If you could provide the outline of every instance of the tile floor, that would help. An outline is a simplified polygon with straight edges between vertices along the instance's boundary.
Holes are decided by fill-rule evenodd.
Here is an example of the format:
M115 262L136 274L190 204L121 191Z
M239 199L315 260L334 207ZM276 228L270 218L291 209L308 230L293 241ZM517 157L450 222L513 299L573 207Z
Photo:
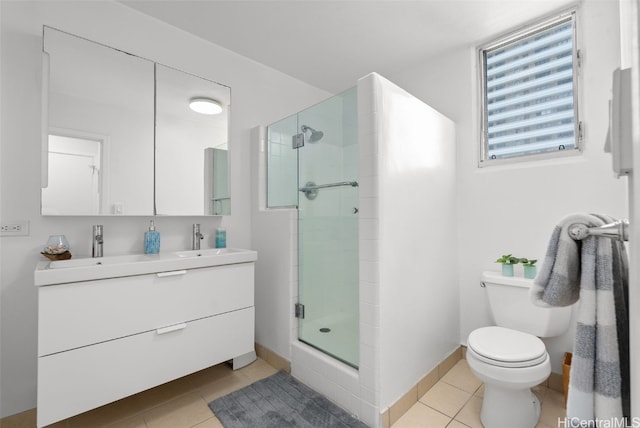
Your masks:
M460 360L399 419L391 427L393 428L482 428L480 413L484 388L483 383L474 376L465 360ZM542 405L540 420L536 428L557 428L559 418L564 418L565 414L563 394L551 389L541 386L533 388Z
M207 404L215 399L276 373L276 369L263 360L259 358L253 364L234 372L227 364L220 364L193 374L68 419L49 426L49 428L196 428L222 428L222 425L209 408Z
M234 372L225 364L218 365L68 419L49 426L50 428L221 428L221 424L207 406L210 401L271 375L278 371L261 358L252 364ZM461 360L450 370L406 413L394 424L392 428L482 428L479 416L483 389L481 382L472 374L465 360ZM540 422L536 428L558 428L558 417L565 417L563 394L544 387L533 389L542 402L542 412ZM35 427L35 410L15 425L5 420L1 427Z

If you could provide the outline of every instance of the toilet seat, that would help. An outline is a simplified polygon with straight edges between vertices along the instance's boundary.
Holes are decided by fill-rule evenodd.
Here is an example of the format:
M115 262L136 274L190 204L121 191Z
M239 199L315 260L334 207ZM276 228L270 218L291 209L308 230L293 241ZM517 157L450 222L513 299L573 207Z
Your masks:
M530 334L502 327L494 326L489 327L485 327L474 330L468 337L468 350L472 352L476 358L485 363L496 366L508 368L528 367L537 365L542 363L546 360L547 356L546 348L543 342L537 337Z

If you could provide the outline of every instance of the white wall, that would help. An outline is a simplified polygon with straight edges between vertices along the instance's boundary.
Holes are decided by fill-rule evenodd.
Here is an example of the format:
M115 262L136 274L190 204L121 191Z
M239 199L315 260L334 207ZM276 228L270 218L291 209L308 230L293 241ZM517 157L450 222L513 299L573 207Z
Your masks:
M359 136L361 155L361 216L361 246L364 239L373 239L375 258L365 257L369 252L361 251L361 293L372 285L377 289L375 304L361 302L361 342L374 346L379 357L377 372L380 412L391 406L458 347L457 335L459 323L455 227L456 199L455 194L455 127L453 122L392 82L374 74L361 80L358 90L373 87L372 106L360 105L360 109L371 108L372 127L366 127L364 114L360 114L360 130L366 130ZM374 233L367 236L366 218L373 225ZM366 195L372 180L374 192L367 201ZM376 267L374 272L363 273L370 266ZM372 158L372 167L364 166Z
M472 329L492 323L484 291L478 284L481 271L499 269L493 260L507 252L526 258L543 258L552 227L567 214L575 212L601 212L620 218L627 218L626 179L614 180L610 165L610 155L602 152L608 124L608 100L610 96L611 74L620 64L618 2L588 1L582 3L579 13L579 43L583 53L582 93L581 114L585 129L584 153L580 157L496 167L477 168L479 137L476 56L474 47L462 47L392 76L392 80L454 120L457 126L458 168L458 251L461 320L460 341L463 345ZM547 341L554 372L561 372L562 353L572 349L572 336L568 334Z
M259 123L269 123L325 98L327 93L134 11L116 2L101 1L83 2L4 2L0 4L2 30L1 41L2 114L1 119L0 217L5 221L21 219L30 221L30 235L26 237L0 237L0 326L1 332L0 353L0 418L35 407L36 387L37 300L33 279L35 264L43 258L39 254L49 234L65 234L71 243L74 257L90 257L91 224L104 224L106 255L141 252L149 217L77 217L55 218L40 216L40 107L42 25L46 24L200 76L210 77L232 88L233 104L230 138L232 217L159 217L155 223L162 236L162 251L190 248L191 223L201 223L205 239L203 247L213 247L213 230L222 223L227 229L229 246L250 248L251 244L249 165L249 129Z

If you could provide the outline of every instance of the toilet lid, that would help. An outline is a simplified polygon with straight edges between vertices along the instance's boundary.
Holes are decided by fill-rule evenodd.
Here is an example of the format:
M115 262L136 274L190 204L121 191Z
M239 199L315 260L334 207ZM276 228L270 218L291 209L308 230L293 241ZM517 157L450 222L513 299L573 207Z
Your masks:
M478 358L490 364L505 367L524 367L536 365L541 363L548 357L544 343L537 337L530 334L506 328L495 326L485 327L473 331L468 338L468 346Z

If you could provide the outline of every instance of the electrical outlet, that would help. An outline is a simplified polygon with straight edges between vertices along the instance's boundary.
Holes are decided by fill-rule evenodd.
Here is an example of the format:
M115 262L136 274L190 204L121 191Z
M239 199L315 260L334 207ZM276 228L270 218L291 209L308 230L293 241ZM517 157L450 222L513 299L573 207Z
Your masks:
M20 220L18 221L7 222L3 222L0 226L0 236L29 236L29 222L26 220Z

